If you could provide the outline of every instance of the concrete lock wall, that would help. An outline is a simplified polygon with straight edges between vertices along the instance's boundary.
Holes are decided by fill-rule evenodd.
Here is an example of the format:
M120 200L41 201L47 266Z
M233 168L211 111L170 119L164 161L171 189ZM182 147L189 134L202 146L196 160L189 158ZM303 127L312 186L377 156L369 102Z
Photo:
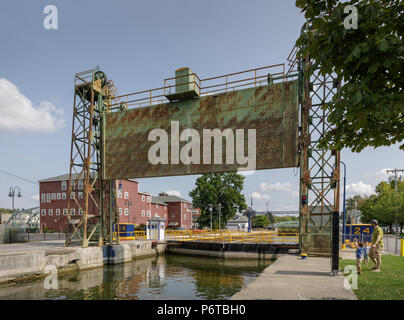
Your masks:
M170 253L189 255L195 255L217 257L228 259L260 259L264 260L266 259L271 260L276 258L278 254L286 253L287 249L283 248L279 248L271 244L244 244L230 243L224 244L220 243L200 242L180 242L176 243L170 243L167 250Z

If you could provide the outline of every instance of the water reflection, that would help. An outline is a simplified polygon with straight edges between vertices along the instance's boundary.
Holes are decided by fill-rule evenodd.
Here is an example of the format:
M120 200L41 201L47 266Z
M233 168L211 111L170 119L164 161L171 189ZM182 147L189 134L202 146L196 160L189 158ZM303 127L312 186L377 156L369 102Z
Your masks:
M58 290L44 290L43 280L24 284L0 286L0 299L83 299L95 300L100 299L105 300L162 299L178 299L182 300L195 299L227 299L239 291L269 265L270 262L226 260L210 258L168 255L150 258L139 259L128 263L96 269L83 271L72 274L58 276Z

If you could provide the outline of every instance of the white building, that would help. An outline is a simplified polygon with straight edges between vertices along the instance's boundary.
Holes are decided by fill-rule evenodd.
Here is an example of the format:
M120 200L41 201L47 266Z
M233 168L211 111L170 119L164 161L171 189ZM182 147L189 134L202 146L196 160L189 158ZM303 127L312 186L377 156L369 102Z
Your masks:
M244 216L237 216L232 220L228 220L226 225L226 229L231 230L237 230L244 231L248 231L248 218Z

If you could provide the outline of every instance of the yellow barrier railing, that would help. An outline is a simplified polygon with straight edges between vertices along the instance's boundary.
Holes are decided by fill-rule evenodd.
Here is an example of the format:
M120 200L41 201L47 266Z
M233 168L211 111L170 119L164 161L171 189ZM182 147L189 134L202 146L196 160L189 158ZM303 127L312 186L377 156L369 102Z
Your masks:
M146 240L146 232L144 231L120 231L119 234L119 239L122 240ZM114 232L114 239L118 238L117 237L117 232Z
M185 230L177 233L173 232L166 234L166 240L181 241L204 241L238 243L263 243L286 244L297 244L300 236L296 233L283 233L279 234L274 231L261 231L247 232L235 230L208 230L210 231L200 230L203 232L193 233Z
M275 231L258 231L248 232L236 230L166 230L165 235L165 240L178 241L205 241L229 243L262 243L285 244L296 244L299 240L299 233L279 233ZM126 231L127 232L120 232L119 240L146 240L146 231L134 231L130 232ZM114 231L114 239L118 234Z

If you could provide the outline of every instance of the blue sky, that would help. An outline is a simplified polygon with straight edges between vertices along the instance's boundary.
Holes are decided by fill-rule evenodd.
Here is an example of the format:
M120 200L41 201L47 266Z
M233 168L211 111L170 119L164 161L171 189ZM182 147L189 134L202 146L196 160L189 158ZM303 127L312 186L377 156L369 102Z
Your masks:
M34 181L68 172L70 149L74 74L97 65L115 82L119 92L123 94L162 86L164 78L171 77L177 68L188 66L202 78L285 62L299 34L304 17L294 5L294 1L245 0L197 1L190 0L140 1L62 1L2 0L0 6L0 169ZM371 193L376 184L385 178L384 168L404 168L404 153L396 146L374 150L369 148L357 155L343 149L341 159L347 163L347 180L349 195ZM298 171L293 169L261 171L247 177L245 185L245 194L248 199L254 194L254 208L265 209L269 200L269 209L288 210L297 209ZM37 199L38 185L0 173L0 207L11 207L11 201L8 194L10 186L19 186L24 197L16 200L16 207L33 207L39 204ZM196 176L140 179L142 190L156 194L161 191L170 191L189 199L188 192L193 188ZM58 30L47 30L43 27L44 7L50 4L58 8Z

